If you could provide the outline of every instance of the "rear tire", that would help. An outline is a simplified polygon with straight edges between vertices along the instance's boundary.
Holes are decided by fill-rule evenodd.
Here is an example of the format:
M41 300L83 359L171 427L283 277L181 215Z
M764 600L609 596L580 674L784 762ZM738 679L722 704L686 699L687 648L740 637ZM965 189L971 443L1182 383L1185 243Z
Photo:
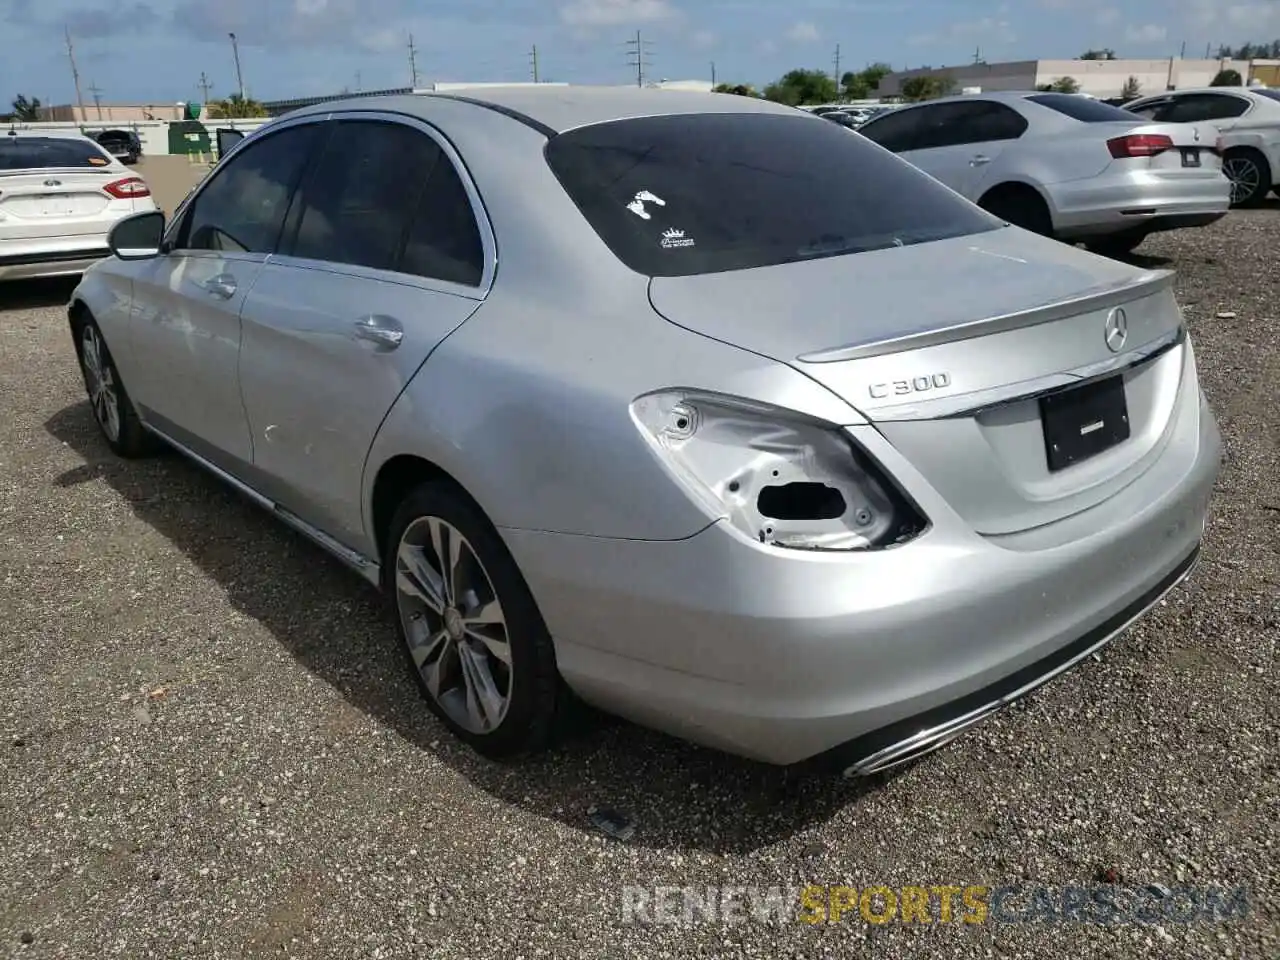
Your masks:
M1134 233L1123 233L1087 240L1084 245L1089 251L1099 255L1111 258L1121 258L1130 254L1145 241L1147 235L1144 231Z
M1035 189L1022 184L1005 184L988 191L979 201L979 205L993 215L1014 225L1046 237L1052 237L1054 233L1052 217L1047 204Z
M160 446L153 436L143 427L100 330L93 317L84 311L73 324L73 332L86 390L95 419L108 445L116 455L130 459L142 457L154 452Z
M432 480L419 485L402 501L390 523L383 560L384 586L395 607L397 631L429 709L459 738L486 757L499 758L540 751L551 743L567 697L557 669L552 640L525 580L494 527L470 498L448 480Z
M1258 151L1251 148L1235 148L1227 151L1223 157L1223 171L1231 183L1231 207L1254 208L1262 203L1272 188L1272 174L1266 157Z

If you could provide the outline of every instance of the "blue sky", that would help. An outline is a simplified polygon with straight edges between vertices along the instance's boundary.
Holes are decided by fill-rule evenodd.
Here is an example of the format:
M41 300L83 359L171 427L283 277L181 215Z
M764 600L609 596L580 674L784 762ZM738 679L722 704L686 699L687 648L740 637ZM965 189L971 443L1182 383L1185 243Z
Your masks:
M1280 37L1280 0L1021 0L1005 3L970 0L489 0L0 0L0 32L6 38L0 68L0 103L21 92L51 103L71 103L75 97L62 31L71 30L87 102L95 85L104 102L168 103L198 97L201 71L213 82L212 97L235 90L235 74L228 32L236 32L249 95L266 99L408 85L408 36L414 36L421 81L528 80L531 46L538 46L541 79L588 83L625 83L634 80L625 40L641 29L649 51L651 78L709 78L714 61L718 81L764 83L797 65L832 70L835 47L841 45L842 70L885 59L896 67L968 63L978 47L987 60L1075 56L1090 46L1108 46L1123 56L1156 57L1176 54L1185 40L1188 56L1202 56L1206 46Z

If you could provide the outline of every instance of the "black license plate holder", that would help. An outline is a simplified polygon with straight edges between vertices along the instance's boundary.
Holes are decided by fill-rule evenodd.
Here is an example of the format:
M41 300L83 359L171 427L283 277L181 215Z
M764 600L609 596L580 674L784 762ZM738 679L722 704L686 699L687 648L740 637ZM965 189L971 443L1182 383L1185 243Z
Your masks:
M1039 402L1048 468L1051 472L1057 472L1112 448L1131 437L1123 375L1118 375L1039 398Z
M1181 150L1182 162L1182 167L1201 167L1201 159L1199 150L1192 148L1184 148Z

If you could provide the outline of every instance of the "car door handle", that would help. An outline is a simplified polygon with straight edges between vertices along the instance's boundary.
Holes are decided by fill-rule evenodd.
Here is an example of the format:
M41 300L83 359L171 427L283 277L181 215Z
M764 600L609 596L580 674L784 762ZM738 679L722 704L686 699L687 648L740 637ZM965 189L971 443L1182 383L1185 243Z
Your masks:
M385 349L390 350L397 348L403 340L404 332L401 323L393 317L382 315L370 315L357 320L354 325L356 338L370 341Z
M223 273L203 281L200 285L206 292L223 299L228 299L236 293L237 284L233 275Z
M972 158L970 162L970 166L980 166L991 162L991 158L984 155L977 155Z

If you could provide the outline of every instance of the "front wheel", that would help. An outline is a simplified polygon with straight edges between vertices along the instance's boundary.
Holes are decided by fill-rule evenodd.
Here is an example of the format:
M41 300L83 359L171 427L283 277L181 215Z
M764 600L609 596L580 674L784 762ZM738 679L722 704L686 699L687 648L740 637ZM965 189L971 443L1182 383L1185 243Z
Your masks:
M417 488L403 501L391 523L384 560L385 582L396 607L398 631L428 706L457 736L485 756L502 757L539 750L548 744L562 708L562 692L551 638L522 575L491 523L459 489L444 481L428 481Z
M93 317L85 316L76 324L77 350L86 389L95 419L108 445L117 455L128 458L140 457L155 450L155 443L143 427L100 330Z

